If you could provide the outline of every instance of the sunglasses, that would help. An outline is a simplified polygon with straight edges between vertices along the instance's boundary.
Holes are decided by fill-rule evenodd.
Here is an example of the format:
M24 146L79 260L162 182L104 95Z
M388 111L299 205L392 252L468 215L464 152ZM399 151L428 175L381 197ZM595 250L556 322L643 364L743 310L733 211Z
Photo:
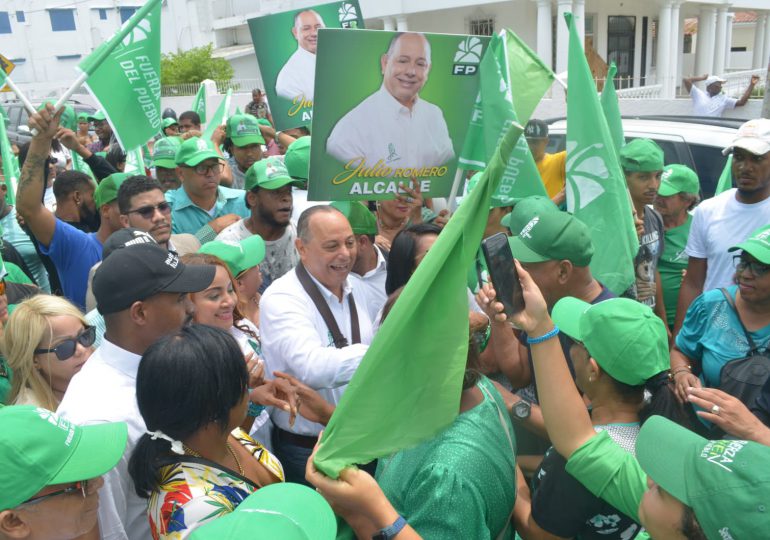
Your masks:
M37 503L41 501L62 495L73 494L79 492L83 498L86 498L88 491L88 480L84 480L76 483L72 486L44 495L32 498L21 504Z
M139 214L143 219L148 219L152 218L157 209L161 214L165 215L169 215L171 212L171 205L167 202L163 202L154 206L152 205L144 206L134 210L130 210L125 213L130 214L135 213Z
M750 261L743 259L741 255L734 255L733 260L737 272L741 273L747 269L750 269L752 274L756 277L760 277L770 272L770 266L757 261Z
M78 344L87 348L94 344L96 336L96 330L94 326L88 326L75 337L64 340L55 347L46 349L42 348L34 350L34 354L55 353L58 360L63 361L72 357L75 353Z

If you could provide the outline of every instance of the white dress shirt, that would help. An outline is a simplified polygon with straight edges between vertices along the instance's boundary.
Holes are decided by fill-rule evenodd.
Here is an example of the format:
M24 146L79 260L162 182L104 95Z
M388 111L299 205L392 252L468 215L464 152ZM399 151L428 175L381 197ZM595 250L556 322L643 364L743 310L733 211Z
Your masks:
M454 158L454 150L442 112L440 108L418 97L411 110L399 103L383 85L378 91L368 97L338 121L327 140L327 152L338 160L344 163L364 157L367 166L372 167L380 160L394 171L398 168L417 168L441 166Z
M338 349L334 346L331 335L320 313L300 283L294 269L269 286L260 300L260 333L267 371L272 378L273 371L287 372L314 389L330 403L337 404L347 384L354 374L372 339L372 325L367 311L365 295L352 285L352 280L348 279L343 288L343 301L338 300L334 294L313 278L321 293L329 306L342 334L352 343L352 334L348 296L352 293L355 300L359 322L361 343ZM324 426L297 417L293 428L288 425L288 413L274 408L271 414L274 424L281 429L303 435L316 436Z
M366 308L369 314L370 320L374 321L387 300L387 296L385 288L387 273L387 262L379 247L374 245L377 256L377 262L375 267L361 276L354 274L350 274L356 288L361 288L366 298Z
M309 52L301 47L298 47L297 51L292 55L280 71L276 79L276 93L281 97L289 100L293 100L298 96L302 95L306 101L313 101L314 91L314 82L316 58L315 54Z
M141 357L115 345L105 339L79 372L72 379L56 412L74 423L84 425L121 421L128 424L128 442L123 456L115 468L104 475L104 485L99 492L99 526L102 540L146 540L151 537L147 513L147 499L138 498L128 472L128 461L138 440L146 431L144 420L139 412L136 397L136 375Z

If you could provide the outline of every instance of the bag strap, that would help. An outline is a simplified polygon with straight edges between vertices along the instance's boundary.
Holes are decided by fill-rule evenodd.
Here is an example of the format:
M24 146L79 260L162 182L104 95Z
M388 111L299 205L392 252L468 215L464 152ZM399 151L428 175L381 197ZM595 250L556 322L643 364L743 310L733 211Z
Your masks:
M729 306L732 308L736 315L749 345L749 353L758 352L758 349L745 326L742 320L735 304L734 300L726 288L719 288L725 298Z
M349 345L347 338L342 334L329 306L323 297L320 291L301 262L299 262L295 269L298 280L315 305L322 317L331 335L336 348L342 348ZM360 334L359 321L355 301L352 294L348 294L348 299L350 311L352 340L353 344L360 343Z

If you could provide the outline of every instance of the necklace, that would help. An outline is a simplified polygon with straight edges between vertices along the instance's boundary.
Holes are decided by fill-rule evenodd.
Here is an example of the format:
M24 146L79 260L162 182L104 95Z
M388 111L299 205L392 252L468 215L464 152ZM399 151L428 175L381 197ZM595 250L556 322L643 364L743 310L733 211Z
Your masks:
M228 441L226 445L228 451L233 458L237 466L239 474L244 477L244 470L241 463L234 450ZM183 444L183 448L186 453L194 457L203 458L201 454L188 447L188 446Z

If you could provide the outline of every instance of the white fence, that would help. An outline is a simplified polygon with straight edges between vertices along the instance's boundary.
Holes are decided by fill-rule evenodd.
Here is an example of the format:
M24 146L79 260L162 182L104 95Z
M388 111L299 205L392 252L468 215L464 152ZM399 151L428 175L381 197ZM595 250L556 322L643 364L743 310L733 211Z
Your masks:
M250 94L253 89L258 88L264 88L261 79L253 78L255 79L233 79L226 81L215 81L218 93L224 94L230 87L234 93L246 93ZM199 89L200 83L185 83L174 85L165 85L161 87L161 97L194 96Z

